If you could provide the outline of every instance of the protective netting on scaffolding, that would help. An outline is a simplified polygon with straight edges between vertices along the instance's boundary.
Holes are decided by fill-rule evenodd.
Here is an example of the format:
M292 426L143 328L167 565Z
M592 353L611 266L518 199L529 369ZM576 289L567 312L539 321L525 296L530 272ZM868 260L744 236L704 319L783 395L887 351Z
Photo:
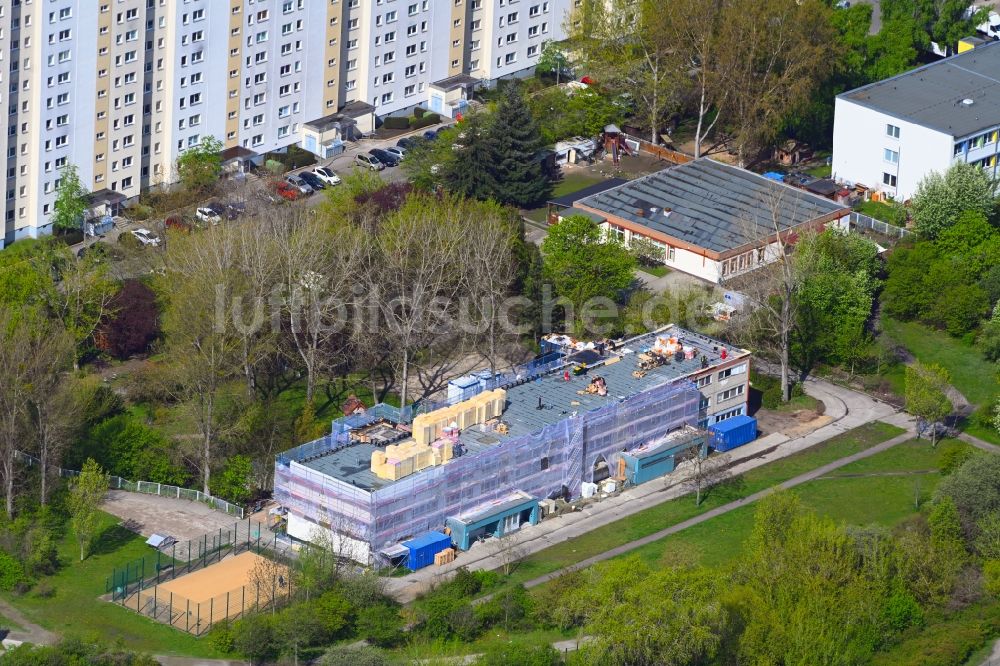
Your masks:
M427 530L440 528L448 517L468 514L519 489L539 498L561 495L579 496L582 482L591 479L595 463L600 459L612 464L622 451L659 438L684 425L693 425L697 420L700 394L691 383L663 385L591 411L573 415L536 433L503 441L485 451L455 459L445 465L427 469L373 492L373 509L375 516L374 534L370 545L378 549Z

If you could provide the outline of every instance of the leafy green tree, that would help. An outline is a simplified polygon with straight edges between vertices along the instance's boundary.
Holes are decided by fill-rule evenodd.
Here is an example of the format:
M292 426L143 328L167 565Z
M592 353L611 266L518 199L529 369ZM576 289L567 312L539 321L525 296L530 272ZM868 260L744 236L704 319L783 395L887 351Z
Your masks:
M976 552L983 558L987 560L996 560L1000 561L1000 512L990 512L980 518L977 524L978 534L974 541Z
M1000 456L989 454L977 454L971 458L942 480L935 490L935 498L950 498L959 512L966 535L974 538L978 533L979 525L986 517L1000 512L1000 486L996 481L1000 476Z
M546 40L542 42L541 52L535 70L537 74L555 76L557 86L561 78L569 75L570 62L570 58L563 44L552 40Z
M947 370L939 365L915 363L905 369L905 398L907 411L924 420L931 426L931 437L932 447L937 445L937 425L952 412L953 406L946 392L950 385L951 378Z
M511 83L506 85L496 110L488 133L495 161L492 169L495 185L492 198L501 203L527 207L544 201L551 191L550 177L537 157L538 152L542 147L541 136L537 125L525 101L520 84Z
M596 299L602 299L605 304L618 302L623 291L630 286L634 279L635 259L621 243L614 239L608 238L595 222L586 217L573 215L552 226L542 245L546 277L553 286L558 296L568 299L574 310L566 324L581 332L586 327L583 318L583 309L589 304L597 304Z
M275 624L277 633L286 653L291 653L294 666L298 666L299 660L299 652L303 648L319 644L327 638L324 634L322 625L310 604L291 604L280 612L276 617Z
M184 187L192 191L203 191L214 185L220 177L222 168L221 157L223 146L221 141L212 136L205 136L198 145L189 148L179 155L177 159L177 170L178 176Z
M280 653L282 646L280 629L275 615L267 613L245 615L234 623L232 629L234 647L237 652L247 658L251 664L261 664L275 657Z
M253 466L250 457L245 455L234 455L229 458L221 473L211 477L210 488L213 495L233 502L240 503L247 502L253 495Z
M181 486L187 479L187 473L171 459L172 443L160 432L143 424L130 414L119 414L106 419L95 425L84 438L82 449L91 455L113 475L137 481L141 480Z
M478 666L559 666L562 662L559 652L553 647L549 645L528 645L515 642L508 643L491 643L474 663Z
M358 636L379 647L390 647L402 640L404 623L397 608L385 603L375 603L370 605L360 606L354 626Z
M911 207L916 229L923 237L932 239L957 222L963 212L976 211L988 218L994 214L996 203L995 183L987 173L976 165L957 161L945 173L931 172L920 182L912 199Z
M99 520L99 507L108 489L108 476L93 459L88 459L77 477L71 481L68 503L71 526L80 549L80 561L85 559L96 537Z
M81 182L76 165L68 163L59 170L59 183L56 189L56 197L53 207L53 213L51 219L54 227L59 229L76 230L80 229L88 206L88 191Z

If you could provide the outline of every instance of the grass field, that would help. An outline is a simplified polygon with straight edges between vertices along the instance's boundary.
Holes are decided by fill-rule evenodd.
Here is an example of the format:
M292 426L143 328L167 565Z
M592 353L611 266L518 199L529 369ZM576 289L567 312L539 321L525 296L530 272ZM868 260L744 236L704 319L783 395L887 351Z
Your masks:
M601 176L581 171L574 170L563 174L562 178L554 187L550 198L553 199L573 193L605 180ZM544 223L547 215L547 205L522 211L525 216L537 223Z
M647 266L639 265L638 270L644 273L657 277L662 277L666 275L670 272L670 269L665 266L660 265L654 266Z
M29 591L25 596L6 595L7 600L24 614L28 620L60 635L85 635L96 633L110 642L121 641L131 648L156 654L208 657L225 657L215 651L207 641L202 641L99 598L105 594L105 581L115 565L141 557L150 551L143 538L118 526L118 519L102 512L100 526L102 533L91 555L84 562L79 562L79 549L71 534L67 533L59 545L59 555L63 568L55 575L42 580L56 591L51 597L41 597Z
M888 336L908 349L913 356L923 363L938 363L951 373L953 385L973 404L980 405L990 400L998 391L996 375L998 366L987 361L976 348L943 332L937 331L915 322L902 322L887 318L883 318L883 329Z
M668 501L529 556L518 567L507 582L518 583L545 574L666 528L728 502L769 487L838 459L869 448L901 433L900 428L877 422L860 427L799 453L755 469L712 490L699 508L691 495ZM741 524L747 522L746 518L733 520L728 514L682 532L683 537L702 531L720 544L737 544L742 539Z

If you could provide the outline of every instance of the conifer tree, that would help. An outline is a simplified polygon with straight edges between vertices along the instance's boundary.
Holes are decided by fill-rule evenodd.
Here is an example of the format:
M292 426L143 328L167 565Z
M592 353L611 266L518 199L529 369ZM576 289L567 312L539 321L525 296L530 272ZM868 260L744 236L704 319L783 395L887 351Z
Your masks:
M496 154L493 148L488 119L477 114L469 117L462 125L456 141L457 151L456 158L449 168L449 172L445 181L449 190L462 196L482 200L496 197L497 182L494 176Z
M540 131L525 101L519 84L512 83L507 86L495 112L489 136L494 157L493 172L496 182L494 198L500 202L525 207L544 201L551 191L550 178L536 156L542 144Z

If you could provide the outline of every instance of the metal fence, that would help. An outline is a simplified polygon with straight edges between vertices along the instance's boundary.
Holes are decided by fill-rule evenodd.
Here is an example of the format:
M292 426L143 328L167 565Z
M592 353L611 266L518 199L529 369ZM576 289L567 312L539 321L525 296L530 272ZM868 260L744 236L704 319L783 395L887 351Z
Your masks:
M215 623L225 620L234 620L250 612L259 612L280 606L291 597L293 576L289 575L291 552L280 544L274 536L243 539L234 542L222 543L232 532L221 531L210 543L207 536L186 543L187 560L178 552L163 553L128 564L124 569L116 569L107 582L113 601L128 609L199 637L209 631ZM256 568L244 585L199 601L160 587L163 583L221 562L227 557L252 552L274 563L258 573ZM146 578L141 576L148 568L156 573ZM195 559L190 558L197 552Z
M286 553L287 549L278 542L276 535L268 530L265 524L248 520L235 522L232 528L219 530L208 533L197 539L174 543L168 547L157 549L155 554L137 559L115 568L106 581L105 593L110 594L112 601L121 602L144 590L219 562L226 557L253 549L255 552L268 551L275 553Z
M133 481L111 475L109 479L109 489L120 490L200 502L206 504L211 507L240 519L244 518L245 509L241 506L196 490L148 481ZM35 457L16 450L14 454L16 460L30 466L41 465L41 461ZM78 476L80 472L49 465L48 470L57 472L60 477L67 478Z
M850 216L850 223L852 227L870 230L891 238L902 239L912 235L913 231L884 222L875 219L857 212L852 212Z

